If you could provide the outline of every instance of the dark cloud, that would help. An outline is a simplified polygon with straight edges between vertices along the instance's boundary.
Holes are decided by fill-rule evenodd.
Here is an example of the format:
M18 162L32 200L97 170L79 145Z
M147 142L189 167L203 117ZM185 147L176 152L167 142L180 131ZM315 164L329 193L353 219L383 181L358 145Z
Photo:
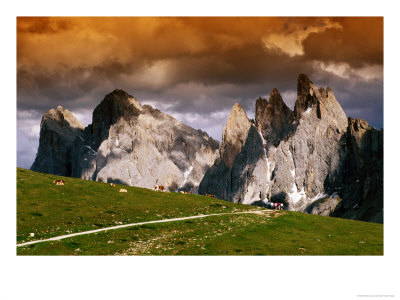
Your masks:
M319 33L312 33L303 41L303 45L306 58L310 60L316 60L336 62L345 62L354 67L361 67L365 65L376 64L383 65L383 17L376 17L372 18L364 17L356 18L341 18L336 20L341 23L341 28L331 28Z
M40 112L33 110L19 110L17 113L17 166L26 168L30 168L35 158L39 141L39 136L41 116Z
M357 78L343 78L321 70L317 70L311 78L317 86L327 87L328 86L332 87L336 98L338 100L347 116L355 118L361 118L367 120L369 124L379 129L383 127L383 80L376 80L364 81Z

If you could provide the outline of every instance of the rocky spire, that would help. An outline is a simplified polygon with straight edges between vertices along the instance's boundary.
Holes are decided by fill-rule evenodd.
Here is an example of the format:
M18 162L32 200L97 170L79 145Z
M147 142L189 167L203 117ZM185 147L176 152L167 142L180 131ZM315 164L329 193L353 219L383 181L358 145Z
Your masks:
M262 138L254 125L249 120L244 110L239 104L235 104L224 128L220 151L220 158L216 160L214 164L205 174L199 186L199 193L204 194L208 193L215 194L217 198L226 199L236 203L251 204L255 198L259 199L265 197L267 186L268 162L265 160L266 156Z
M329 118L334 125L341 131L345 131L347 124L347 117L338 101L337 101L333 92L332 88L328 86L324 95L321 94L322 101L320 101L320 113L322 118Z
M227 167L231 168L233 165L236 156L241 150L246 141L249 129L251 127L251 123L246 114L243 108L240 104L236 103L232 108L230 115L224 128L223 133L221 148L221 156L224 163Z
M74 141L77 137L82 135L82 131L84 127L71 112L66 109L64 110L62 106L58 106L57 109L51 109L45 112L41 121L41 126L38 152L35 160L30 170L41 172L50 173L65 176L71 176L71 151Z
M297 97L294 109L294 113L297 120L301 119L305 112L307 112L307 117L314 115L316 115L318 119L325 119L334 124L340 131L345 130L347 123L347 118L341 106L336 99L332 89L328 86L326 90L322 87L318 89L316 87L305 74L300 74L298 78L297 91Z
M268 101L262 98L257 99L256 104L255 122L257 128L262 134L267 144L277 146L281 140L287 138L291 131L294 118L293 113L286 105L283 101L279 91L275 88L273 88Z
M319 93L318 91L310 79L304 74L300 74L298 77L297 90L297 98L295 103L294 112L296 119L299 120L304 112L308 109L318 105L318 97Z
M67 125L73 128L83 129L84 125L80 122L76 118L70 111L66 109L64 110L62 106L58 106L57 109L51 109L45 112L42 118L41 123L41 127L43 127L44 123L50 123L48 124L55 122L60 126L65 126Z
M382 176L383 133L375 130L362 120L347 119L331 88L317 88L305 74L299 74L297 87L298 93L294 113L285 104L277 89L272 89L269 99L258 98L256 102L255 127L249 122L244 111L239 105L235 105L225 127L221 148L221 158L205 174L199 188L200 193L212 193L223 199L237 203L251 203L262 206L267 195L271 201L285 202L287 209L382 222Z

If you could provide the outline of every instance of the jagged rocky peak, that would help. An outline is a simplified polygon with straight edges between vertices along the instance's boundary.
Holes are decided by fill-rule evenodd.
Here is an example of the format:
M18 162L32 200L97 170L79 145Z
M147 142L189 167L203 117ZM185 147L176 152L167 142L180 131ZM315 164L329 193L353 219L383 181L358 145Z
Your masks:
M171 191L182 190L196 192L205 171L212 165L219 153L219 143L202 131L194 129L178 121L171 116L149 106L143 106L132 96L121 89L117 89L106 95L93 112L93 122L82 131L83 127L70 112L59 107L55 110L50 110L43 116L38 155L31 169L37 171L105 182L112 182L149 188L160 185Z
M268 166L262 137L256 128L248 118L244 110L239 104L235 104L224 128L220 149L220 157L216 159L214 165L208 169L201 181L198 192L202 194L210 193L215 194L217 198L228 200L235 203L240 203L251 204L255 198L264 197L267 183Z
M321 87L318 90L311 80L304 74L300 74L298 78L297 91L297 98L295 103L294 112L296 119L299 120L302 118L309 118L315 116L319 119L323 119L328 120L333 123L337 127L339 131L345 131L347 124L347 117L338 101L336 99L332 89L328 86L326 90Z
M106 112L111 118L117 118L123 116L130 115L136 112L136 110L142 111L143 107L133 96L128 94L126 91L119 89L115 89L114 91L106 95L104 99L101 102L95 109L93 113L94 117L102 112Z
M41 126L40 137L45 140L52 139L57 139L59 145L61 143L67 146L71 145L76 137L82 133L84 126L70 111L66 109L64 110L62 106L59 106L55 109L51 109L45 112L42 118L41 122Z
M221 148L221 156L223 161L226 166L230 168L232 167L237 154L240 152L247 139L248 132L251 126L251 123L247 116L245 111L240 104L236 103L232 108L230 115L224 128L223 133Z
M302 210L318 195L327 192L328 187L335 188L340 180L341 151L343 142L342 136L346 132L347 124L347 118L340 105L336 99L331 88L317 88L305 74L299 74L297 89L298 94L295 106L295 114L296 120L295 129L286 143L281 142L274 158L276 164L274 182L272 189L272 196L286 193L286 200L290 208L297 210ZM287 187L293 183L292 189Z
M327 89L320 106L321 114L322 117L326 117L331 118L333 122L338 128L342 132L346 130L347 124L347 117L341 106L335 97L334 93L331 87L328 86Z
M268 101L262 98L258 98L256 102L255 124L257 128L262 134L267 144L277 146L281 140L287 138L292 130L292 125L294 118L293 112L285 105L279 92L276 88L273 88Z
M178 121L173 117L147 105L142 106L134 97L121 90L115 90L103 99L93 112L93 123L86 128L84 139L77 139L72 153L73 159L73 169L72 176L87 179L105 182L113 182L149 188L162 184L167 190L174 191L181 189L188 191L195 192L207 168L212 165L218 153L219 143L203 132L194 129Z
M95 146L99 146L100 142L107 138L110 126L114 124L122 118L128 120L132 118L136 117L142 113L143 108L139 102L135 98L124 91L119 89L115 89L114 91L106 95L99 105L97 106L93 112L92 129L93 137L96 142Z
M234 202L261 205L267 200L283 202L289 210L305 211L327 215L345 216L351 218L380 221L382 196L379 191L382 184L381 175L368 174L368 170L381 170L383 133L372 128L363 120L348 120L330 87L318 89L306 75L299 74L297 89L298 95L293 113L285 104L277 89L272 89L269 99L258 98L256 102L255 127L249 122L243 109L239 105L235 105L225 127L221 148L221 156L223 163L219 159L206 173L199 187L199 193L214 193L220 198ZM354 210L358 204L359 212ZM376 187L379 192L373 192Z
M282 99L282 98L279 92L276 88L273 88L270 94L269 100L267 101L266 99L262 98L261 97L256 100L256 116L265 113L272 117L276 115L278 115L282 112L290 111L290 110L286 105Z
M312 88L313 84L313 82L309 79L307 75L303 74L299 74L298 78L297 87L297 91L298 95L306 95L310 93L310 88Z
M371 129L371 127L366 120L358 118L353 118L349 117L348 119L349 127L350 131L354 133L355 132L359 132L359 131Z
M319 93L310 79L305 74L301 74L298 76L297 89L297 98L295 103L294 112L296 119L299 120L303 114L307 109L312 107L318 103L318 98L315 92Z
M374 127L370 126L366 120L358 118L354 118L348 117L348 136L352 140L348 142L353 144L353 151L356 147L361 151L368 153L378 152L379 148L383 148L383 134L382 130L380 131L376 130Z
M44 114L41 121L41 127L43 126L44 122L53 121L57 122L59 126L63 126L68 125L73 128L83 129L84 125L67 109L64 110L62 106L58 106L57 109L50 109L44 113Z
M318 90L320 95L323 99L334 98L335 98L332 88L329 86L327 86L326 90L322 87L321 86Z
M39 146L35 160L30 169L39 172L50 173L65 176L70 176L71 172L71 158L70 153L74 140L79 136L81 136L84 127L71 112L66 109L64 110L62 106L58 106L57 109L51 109L45 112L42 118L41 123Z

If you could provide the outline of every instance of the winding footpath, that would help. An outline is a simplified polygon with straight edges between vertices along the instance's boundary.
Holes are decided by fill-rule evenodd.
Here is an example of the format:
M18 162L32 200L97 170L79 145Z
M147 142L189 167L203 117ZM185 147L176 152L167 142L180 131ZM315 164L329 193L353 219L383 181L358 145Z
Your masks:
M185 217L166 219L150 221L143 222L137 223L133 223L115 226L104 228L87 231L74 233L66 235L58 236L47 239L37 240L18 244L15 246L20 247L30 245L38 243L46 242L64 239L72 237L81 235L85 235L105 231L112 230L129 227L135 226L139 226L147 224L163 223L170 222L202 218L213 216L217 216L235 214L260 214L266 211L256 210L254 211L234 212L226 213L199 215Z

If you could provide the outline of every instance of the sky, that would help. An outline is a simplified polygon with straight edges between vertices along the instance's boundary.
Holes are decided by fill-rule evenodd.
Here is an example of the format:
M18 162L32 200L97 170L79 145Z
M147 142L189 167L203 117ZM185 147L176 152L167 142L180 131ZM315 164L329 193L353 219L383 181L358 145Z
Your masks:
M69 110L85 125L90 124L93 110L107 94L117 88L126 90L143 104L148 104L172 115L179 120L195 128L204 130L217 140L221 140L222 130L233 105L238 102L243 106L251 119L254 115L255 101L258 97L267 98L272 88L278 88L286 104L293 110L296 95L298 74L305 73L319 87L331 86L347 116L362 118L378 129L383 127L383 17L345 17L341 18L325 17L199 17L195 18L101 17L17 17L17 166L29 169L34 160L38 147L41 117L45 111L60 105Z

